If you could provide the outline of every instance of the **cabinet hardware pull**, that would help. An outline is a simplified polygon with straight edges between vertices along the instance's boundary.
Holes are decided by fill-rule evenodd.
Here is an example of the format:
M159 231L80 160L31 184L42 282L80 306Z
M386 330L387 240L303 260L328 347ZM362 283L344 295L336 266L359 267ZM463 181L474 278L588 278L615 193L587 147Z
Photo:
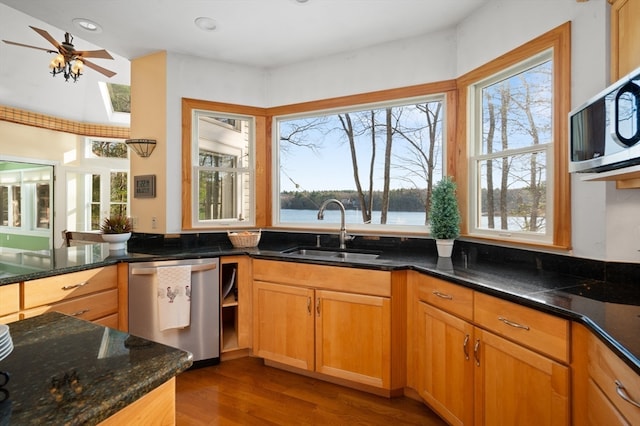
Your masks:
M498 317L499 320L507 325L511 326L511 327L523 329L528 331L529 330L530 330L529 326L523 325L520 324L509 320L503 317Z
M90 309L85 309L69 314L72 316L79 316L84 314L90 311Z
M89 281L85 281L77 284L64 286L60 289L64 290L69 290L77 288L82 287L89 284Z
M466 334L465 337L463 344L463 351L465 356L465 360L469 360L468 341L469 343L470 338L469 334Z
M479 352L480 341L481 340L477 339L474 346L474 357L476 361L476 365L479 366L480 366Z
M631 398L627 393L624 386L620 381L616 380L615 379L616 390L617 394L624 400L629 403L638 408L640 408L640 403L637 402L632 399Z
M444 293L442 293L436 290L435 290L431 292L438 297L449 300L452 300L453 298L452 296Z
M307 304L307 306L308 314L311 315L311 297L308 297Z
M320 299L319 297L316 301L316 310L317 316L320 316Z

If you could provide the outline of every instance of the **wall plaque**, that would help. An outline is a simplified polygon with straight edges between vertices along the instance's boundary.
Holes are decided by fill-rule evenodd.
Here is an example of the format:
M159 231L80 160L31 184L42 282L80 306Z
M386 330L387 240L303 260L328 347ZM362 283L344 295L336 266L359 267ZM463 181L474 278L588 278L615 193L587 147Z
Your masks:
M155 188L156 176L154 175L145 175L141 176L134 176L134 198L155 198L156 194L156 186Z

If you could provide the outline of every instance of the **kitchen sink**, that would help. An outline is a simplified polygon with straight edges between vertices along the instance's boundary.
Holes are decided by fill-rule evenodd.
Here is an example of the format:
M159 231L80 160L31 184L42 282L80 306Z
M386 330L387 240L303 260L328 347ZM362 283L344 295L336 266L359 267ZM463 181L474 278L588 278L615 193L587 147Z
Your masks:
M373 260L379 257L379 254L375 253L360 252L358 251L327 250L316 248L297 248L285 251L283 253L302 257L315 258L321 258L333 260Z

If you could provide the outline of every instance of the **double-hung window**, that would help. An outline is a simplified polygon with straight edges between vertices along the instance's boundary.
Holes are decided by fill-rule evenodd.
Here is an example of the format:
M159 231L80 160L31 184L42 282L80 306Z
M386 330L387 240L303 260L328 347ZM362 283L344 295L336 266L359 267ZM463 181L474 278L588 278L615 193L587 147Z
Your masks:
M553 221L553 173L548 173L548 167L553 161L553 107L553 65L551 52L547 51L474 85L472 95L475 116L473 122L473 151L470 156L471 184L475 191L475 199L471 207L471 234L496 233L500 236L507 237L518 235L522 238L550 241Z
M211 227L235 224L251 225L255 220L253 204L253 165L252 142L254 138L255 127L253 117L197 110L193 114L192 130L195 129L192 141L193 145L191 162L193 175L192 198L197 201L194 205L192 222L195 227Z
M468 173L461 195L467 205L466 212L468 236L566 248L570 245L570 208L569 179L567 171L567 136L566 125L569 102L570 72L569 68L570 48L569 44L570 24L565 24L459 79L462 96L466 96L461 115L463 124L465 116L468 138L459 138L461 143L467 140L467 164L461 163L458 169L461 182Z

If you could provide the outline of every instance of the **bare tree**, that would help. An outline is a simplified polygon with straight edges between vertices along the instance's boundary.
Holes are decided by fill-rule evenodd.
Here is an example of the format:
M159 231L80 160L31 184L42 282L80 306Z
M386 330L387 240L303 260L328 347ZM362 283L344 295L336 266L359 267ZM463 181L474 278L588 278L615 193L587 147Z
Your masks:
M505 151L509 148L508 115L510 100L510 89L508 79L500 85L501 105L500 103L501 124L500 128L501 134L502 150ZM502 168L500 194L500 207L501 229L506 230L508 229L508 218L507 195L509 180L509 161L508 157L504 156L502 158Z
M392 146L393 142L393 133L392 112L392 108L385 108L385 136L386 142L385 147L384 166L383 189L383 196L381 210L381 224L387 224L387 216L389 208L390 171Z
M425 225L429 223L429 218L428 214L432 190L434 184L433 180L436 163L436 148L440 142L441 130L441 123L442 101L433 101L415 105L416 109L424 114L425 124L417 129L396 129L397 133L400 135L410 144L413 157L404 157L399 161L408 172L405 176L405 180L412 181L411 175L419 178L421 185L413 185L421 188L422 182L426 182L426 188L424 201L425 217ZM426 141L422 135L426 133Z
M350 149L354 181L356 189L364 223L370 223L372 218L373 202L373 167L370 167L369 184L369 203L367 204L366 200L360 180L356 144L356 136L351 116L348 112L344 114L339 114L338 118L341 124L343 130L348 140ZM375 161L375 135L372 135L372 143L373 147L371 157L371 166ZM375 111L371 111L372 116Z
M492 229L495 228L494 188L493 179L493 160L489 159L486 166L487 170L487 201L486 203L487 209L488 227ZM495 134L496 123L495 106L489 93L487 91L486 96L488 119L488 127L486 139L486 144L487 154L493 153L493 146Z

